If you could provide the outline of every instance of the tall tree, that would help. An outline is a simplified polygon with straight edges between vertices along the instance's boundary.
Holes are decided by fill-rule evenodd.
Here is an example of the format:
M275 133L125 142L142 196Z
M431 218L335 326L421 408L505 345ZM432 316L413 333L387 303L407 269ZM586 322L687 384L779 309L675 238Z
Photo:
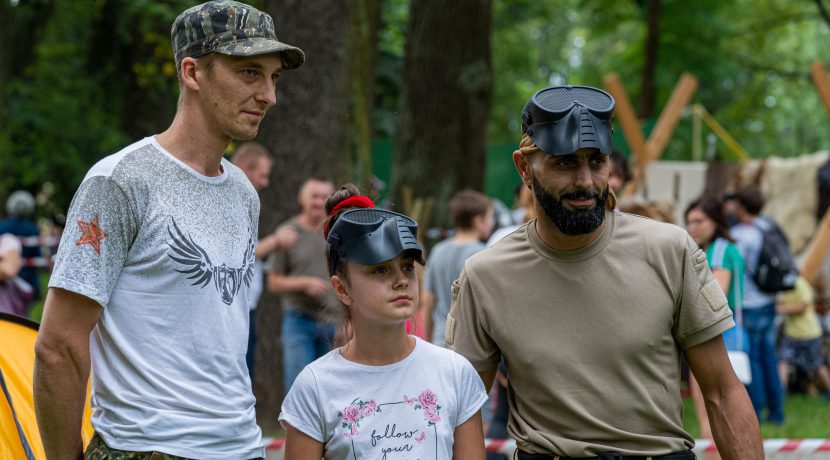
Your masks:
M434 198L436 216L443 216L447 199L455 192L464 188L482 189L485 169L486 139L492 83L490 48L491 20L491 0L459 0L451 2L440 0L420 0L411 2L406 44L400 114L396 134L393 176L393 201L400 206L406 187L417 198Z
M268 0L263 6L274 18L278 38L305 50L306 62L300 69L284 73L278 84L276 105L263 122L257 139L271 150L274 160L270 186L261 197L262 205L261 234L273 231L277 225L299 211L296 196L301 183L309 176L321 176L333 179L336 183L351 181L364 187L370 171L371 121L371 106L379 11L378 0L358 0L347 2L332 2L325 0ZM282 353L279 336L281 313L277 296L265 293L257 310L258 341L254 387L262 426L275 425L274 416L283 397L282 380Z
M639 102L638 116L641 118L651 118L654 114L657 91L655 80L659 46L660 28L661 0L647 0L645 7L646 13L646 26L647 28L645 46L644 50L645 56L642 72L641 88Z

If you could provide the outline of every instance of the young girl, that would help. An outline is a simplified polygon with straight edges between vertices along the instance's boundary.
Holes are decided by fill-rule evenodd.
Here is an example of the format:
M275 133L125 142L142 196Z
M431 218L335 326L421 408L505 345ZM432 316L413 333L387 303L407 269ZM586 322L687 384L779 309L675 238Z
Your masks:
M285 398L279 418L286 430L285 460L353 459L485 459L480 408L487 399L482 382L470 363L452 351L438 347L406 333L405 322L416 313L419 300L419 286L415 271L415 262L423 264L422 250L417 243L417 223L404 215L373 208L372 200L360 195L356 187L350 183L330 196L325 206L329 216L323 229L329 244L328 259L332 286L344 307L351 336L346 343L306 367L299 375Z

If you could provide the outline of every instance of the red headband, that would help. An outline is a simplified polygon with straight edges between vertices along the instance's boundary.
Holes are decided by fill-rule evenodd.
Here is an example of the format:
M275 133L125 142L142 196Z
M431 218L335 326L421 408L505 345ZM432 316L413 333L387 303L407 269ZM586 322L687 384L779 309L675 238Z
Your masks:
M351 206L358 208L374 208L374 203L370 198L360 195L355 195L343 200L334 207L329 213L329 217L334 215L340 210L346 207ZM329 230L327 221L323 228L324 232L324 236L327 240Z

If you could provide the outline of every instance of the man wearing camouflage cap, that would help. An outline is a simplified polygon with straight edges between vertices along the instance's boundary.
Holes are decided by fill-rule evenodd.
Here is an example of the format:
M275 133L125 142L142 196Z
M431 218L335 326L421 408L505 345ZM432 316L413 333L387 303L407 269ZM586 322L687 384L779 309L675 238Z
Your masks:
M502 357L509 372L510 415L507 430L518 443L518 460L566 460L571 458L693 460L693 438L682 428L680 390L680 355L682 350L704 393L716 442L724 459L763 459L759 428L746 392L732 370L720 334L734 325L725 295L706 264L706 255L681 228L613 210L615 198L608 185L614 100L608 93L591 87L563 86L541 89L528 101L522 114L522 140L512 159L524 184L532 190L537 218L469 259L453 287L453 303L447 320L446 343L471 361L489 389Z
M275 101L275 82L283 70L297 68L305 61L302 50L278 41L271 17L247 5L230 1L212 1L190 8L176 18L171 32L180 89L177 114L165 132L143 139L98 162L86 175L72 202L50 283L36 350L35 383L36 414L48 459L78 459L82 454L81 421L90 367L92 376L92 424L96 432L85 452L86 458L134 459L157 458L244 459L265 457L261 434L256 424L253 397L245 361L248 327L248 297L251 284L260 205L255 190L242 171L221 157L232 139L249 140L256 136L261 120Z

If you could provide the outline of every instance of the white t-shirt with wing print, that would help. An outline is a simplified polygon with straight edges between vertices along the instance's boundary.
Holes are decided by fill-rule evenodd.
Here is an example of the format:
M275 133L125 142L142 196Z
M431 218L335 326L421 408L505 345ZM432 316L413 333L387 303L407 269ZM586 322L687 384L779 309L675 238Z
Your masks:
M92 366L92 425L110 447L130 451L158 451L182 457L203 459L252 458L265 456L260 432L255 420L254 399L245 362L248 328L248 291L252 281L259 203L255 190L240 169L223 160L221 176L203 176L165 151L153 138L146 138L98 162L88 173L74 197L49 286L69 290L91 298L104 308L90 339Z
M309 365L300 373L283 402L279 419L324 444L324 459L447 460L452 458L453 435L455 428L471 418L488 399L480 378L470 363L458 354L416 338L416 346L409 356L394 364L382 366L363 365L346 360L337 348Z

